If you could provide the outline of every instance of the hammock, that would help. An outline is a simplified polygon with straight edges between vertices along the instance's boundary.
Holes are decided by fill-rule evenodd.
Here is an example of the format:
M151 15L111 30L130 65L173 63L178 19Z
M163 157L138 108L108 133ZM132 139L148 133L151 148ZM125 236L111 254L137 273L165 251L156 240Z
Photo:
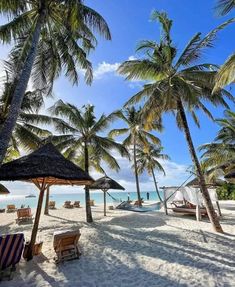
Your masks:
M116 206L116 209L120 209L130 211L139 212L143 212L158 211L162 208L163 204L163 202L158 202L156 203L143 206L134 206L129 203L126 201L125 201Z

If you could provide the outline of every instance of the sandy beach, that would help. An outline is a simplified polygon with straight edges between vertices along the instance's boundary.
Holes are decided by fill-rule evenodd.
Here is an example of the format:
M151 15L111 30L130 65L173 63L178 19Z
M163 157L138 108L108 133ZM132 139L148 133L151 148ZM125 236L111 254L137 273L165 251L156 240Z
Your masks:
M22 259L18 267L13 280L1 282L1 286L11 287L20 286L39 287L54 286L104 287L113 286L129 286L172 286L206 286L210 287L235 286L235 201L221 201L223 217L221 221L226 235L215 234L212 230L210 223L205 218L202 222L198 222L192 217L185 217L171 214L167 217L163 212L137 213L117 210L109 211L106 218L103 217L103 207L100 205L92 208L94 220L92 224L85 223L85 208L67 210L63 208L51 210L49 216L42 215L39 228L39 235L43 242L43 254L34 258L32 262L26 262ZM69 228L81 230L80 247L82 254L79 260L75 260L56 265L53 259L55 255L52 243L53 230L61 230ZM5 214L0 214L0 233L24 232L26 239L29 239L32 224L19 225L15 224L16 213Z

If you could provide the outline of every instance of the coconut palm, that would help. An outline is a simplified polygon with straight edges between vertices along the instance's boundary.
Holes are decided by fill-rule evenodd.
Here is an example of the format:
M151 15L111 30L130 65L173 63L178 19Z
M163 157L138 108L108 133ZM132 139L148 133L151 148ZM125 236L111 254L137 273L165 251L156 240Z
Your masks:
M223 87L232 83L234 83L235 79L235 54L233 53L226 61L221 67L218 73L215 84L215 88L214 89L215 91L222 87ZM223 16L227 14L233 9L235 8L235 4L234 0L218 0L218 2L216 6L216 10L219 15Z
M196 110L202 110L211 118L213 117L205 105L205 101L209 101L216 105L228 106L224 99L226 97L233 100L232 95L224 90L219 90L211 97L211 93L214 86L215 65L209 64L196 64L195 61L200 59L203 51L206 47L211 47L218 31L225 27L229 21L221 25L202 38L200 33L197 33L188 43L182 53L178 56L177 50L171 38L171 33L172 21L168 18L166 13L160 13L156 11L152 13L152 19L159 21L161 28L161 35L159 43L152 41L142 41L138 46L137 51L144 52L144 57L139 60L125 61L119 68L119 73L125 75L128 80L140 80L149 81L140 92L135 95L127 102L126 106L134 104L142 100L145 100L143 108L143 122L152 124L152 121L161 118L162 114L171 112L175 117L179 129L184 131L187 142L192 159L197 169L197 173L200 180L200 185L210 219L214 228L219 232L223 232L208 193L205 182L193 143L186 115L186 111L191 114L196 124L200 126L198 118L196 114Z
M203 163L207 169L209 174L213 174L216 173L220 175L224 175L224 173L228 172L233 169L235 169L235 113L229 110L225 111L225 118L216 120L221 128L218 133L215 139L212 143L205 144L200 147L199 150L204 152L202 156Z
M161 197L158 190L156 178L154 171L155 170L162 172L165 176L165 171L162 165L159 160L168 160L170 159L168 155L162 153L163 148L160 146L161 147L156 147L152 145L147 145L149 146L143 147L141 146L136 149L137 169L139 174L142 174L146 169L148 173L148 174L153 176L154 183L155 187L159 200L162 201Z
M19 147L27 151L33 150L37 148L40 144L43 137L47 137L51 135L51 133L45 129L29 123L27 119L31 118L38 121L40 116L38 113L40 109L44 103L44 95L43 90L38 89L33 91L28 91L25 93L18 118L10 140L10 146L8 147L4 162L17 158L20 154ZM4 123L6 119L9 112L12 97L12 93L13 83L8 80L4 83L3 93L0 98L0 128Z
M138 201L139 205L141 205L141 199L139 181L137 162L137 149L138 145L142 144L143 146L147 146L150 142L159 145L161 140L155 136L145 129L141 116L141 109L136 110L134 107L132 107L122 111L122 110L112 113L125 122L127 126L126 128L117 129L113 129L109 134L110 137L119 136L127 134L127 137L123 141L123 145L127 148L132 149L133 155L133 160L134 164L133 164L135 176L136 186ZM160 124L156 124L151 126L159 129L162 128Z
M31 75L33 84L40 88L46 85L52 85L55 79L63 72L74 84L78 84L78 69L85 69L85 78L88 84L92 79L92 67L87 58L87 54L94 48L97 42L93 32L96 31L107 39L110 39L110 33L107 25L105 21L97 12L85 5L83 0L66 1L64 0L31 0L11 1L3 0L0 4L0 12L9 22L0 26L0 40L5 44L16 43L9 56L10 60L15 63L15 69L18 75L14 90L8 115L0 132L0 165L4 157L14 128L18 117L25 92Z
M128 156L128 152L121 144L117 143L111 139L102 135L116 116L112 115L106 116L104 114L99 118L97 119L94 113L94 106L90 105L83 106L83 108L79 109L75 106L71 104L65 103L60 99L50 110L53 116L61 117L59 118L52 118L48 117L47 122L53 123L57 132L64 134L65 135L54 136L51 140L56 144L57 148L63 152L65 156L82 165L82 166L88 174L92 166L100 170L98 171L104 171L101 167L102 162L105 162L108 167L112 169L119 170L120 168L118 163L112 154L112 151L117 151L123 156ZM90 198L89 187L85 186L86 208L86 216L87 222L93 222L90 204Z

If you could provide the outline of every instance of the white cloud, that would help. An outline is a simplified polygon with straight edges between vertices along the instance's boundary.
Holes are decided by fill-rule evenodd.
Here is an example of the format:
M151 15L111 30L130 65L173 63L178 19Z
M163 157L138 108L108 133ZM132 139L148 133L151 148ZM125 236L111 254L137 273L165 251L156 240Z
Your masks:
M117 76L116 72L118 68L120 65L120 63L113 63L115 64L108 63L104 61L104 62L98 64L97 68L94 71L94 79L99 79L103 78L104 75L111 74L116 74Z

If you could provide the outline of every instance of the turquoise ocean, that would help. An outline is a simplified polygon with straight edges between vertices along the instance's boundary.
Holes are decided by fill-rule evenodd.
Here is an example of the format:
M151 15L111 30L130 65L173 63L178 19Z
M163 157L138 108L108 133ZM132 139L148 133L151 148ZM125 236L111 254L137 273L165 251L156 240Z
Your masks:
M22 195L11 195L13 194L5 195L0 195L0 208L5 208L9 204L15 204L16 207L19 208L23 205L25 206L29 206L32 208L36 208L38 199L38 194L34 193L37 197L29 198L25 198L26 194ZM80 201L83 206L85 202L85 193L79 193L53 194L53 192L50 196L50 200L56 201L56 207L62 207L65 201ZM99 204L103 203L103 192L98 192L90 191L90 196L95 202L95 203ZM128 192L115 192L109 191L110 195L118 200L123 201L128 199ZM158 201L159 199L155 191L149 191L151 201ZM130 200L136 200L137 196L136 192L129 192ZM147 198L147 192L141 192L141 196L145 201ZM113 199L107 195L107 203L113 203Z

